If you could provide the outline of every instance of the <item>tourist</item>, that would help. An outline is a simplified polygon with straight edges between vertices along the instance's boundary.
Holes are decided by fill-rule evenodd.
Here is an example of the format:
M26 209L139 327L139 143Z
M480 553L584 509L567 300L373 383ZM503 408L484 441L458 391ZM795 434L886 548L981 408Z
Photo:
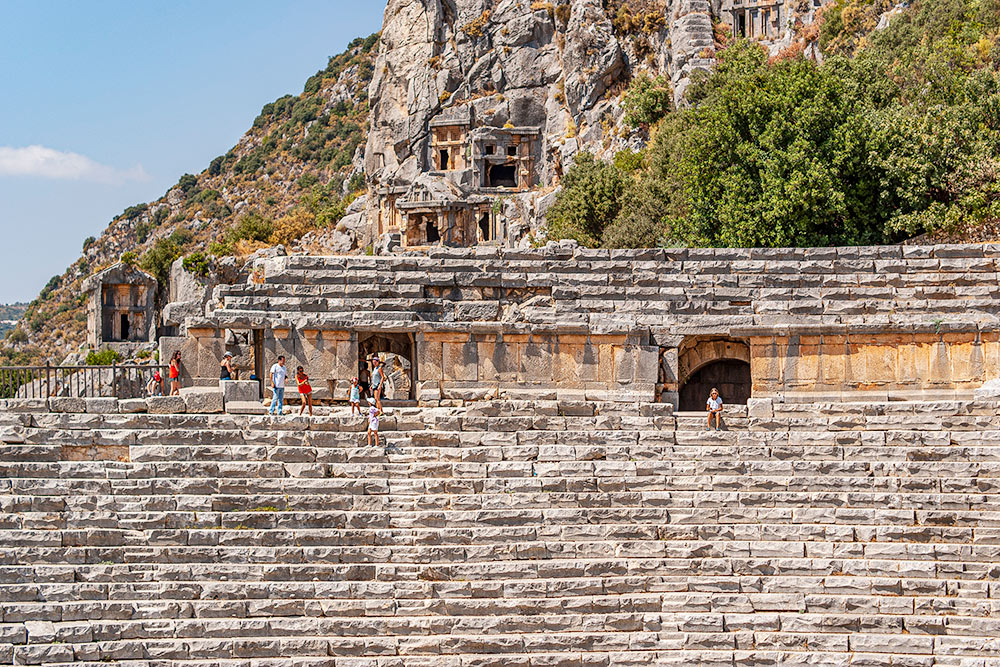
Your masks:
M716 430L721 430L720 422L723 409L723 402L716 387L711 389L710 396L707 401L707 426L706 430L711 430L712 417L715 416L716 426Z
M226 351L220 363L220 380L232 380L234 372L232 366L233 353Z
M380 446L378 430L379 426L379 417L382 413L376 404L376 398L368 398L369 407L367 441L369 447L372 443L372 437L374 434L375 446Z
M181 353L178 349L174 354L171 359L169 367L170 391L170 396L179 395L181 384L180 379Z
M162 396L162 377L159 371L156 370L146 386L147 396Z
M273 397L267 414L283 414L283 406L285 385L285 381L287 373L285 366L285 357L280 355L270 369L269 375L272 387Z
M299 415L303 414L306 407L308 406L310 416L313 416L312 388L310 384L308 375L304 372L304 368L301 365L297 367L295 377L299 394L302 402L300 409Z
M382 411L381 396L383 387L384 373L381 361L378 356L374 356L372 360L373 369L371 375L371 389L374 400L379 411Z
M360 405L360 386L358 377L352 377L349 398L349 403L351 407L351 415L355 414L355 409L357 409L357 414L361 415L362 413Z

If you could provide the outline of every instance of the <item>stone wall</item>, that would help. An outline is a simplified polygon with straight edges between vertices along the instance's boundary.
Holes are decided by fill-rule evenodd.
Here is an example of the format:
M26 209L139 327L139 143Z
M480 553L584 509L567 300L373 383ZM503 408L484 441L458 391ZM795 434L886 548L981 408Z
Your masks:
M373 331L413 336L418 392L427 400L508 396L618 396L623 400L676 401L680 389L699 361L728 358L751 362L754 395L793 399L871 393L871 397L960 395L997 374L996 337L1000 330L999 245L888 246L859 248L592 250L552 243L541 250L514 251L495 248L443 249L378 257L280 257L258 261L264 283L221 286L215 292L216 309L211 318L187 322L210 338L225 329L257 329L264 333L266 366L281 352L317 377L343 384L357 371L357 336ZM205 344L207 359L223 348Z
M899 333L882 334L840 334L789 336L753 337L751 361L754 396L782 396L787 400L810 400L817 397L859 399L866 396L874 400L932 400L943 396L958 395L971 396L973 390L988 380L1000 376L1000 339L997 332L923 333Z

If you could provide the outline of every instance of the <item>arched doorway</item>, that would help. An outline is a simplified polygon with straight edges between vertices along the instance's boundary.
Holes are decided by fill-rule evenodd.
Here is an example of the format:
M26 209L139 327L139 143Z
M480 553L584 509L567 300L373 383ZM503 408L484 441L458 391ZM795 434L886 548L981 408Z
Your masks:
M679 411L703 411L712 388L717 388L725 404L735 405L745 404L751 393L751 376L749 363L739 359L719 359L706 364L691 374L680 389Z
M387 400L413 400L416 395L416 383L417 377L413 354L414 346L412 336L406 333L373 333L359 333L358 348L359 352L358 375L361 386L367 391L370 383L370 375L371 367L369 361L372 355L377 355L382 360L387 384L383 397Z
M724 403L732 405L744 404L751 395L752 382L750 368L750 347L747 340L725 336L704 335L685 338L678 351L678 376L679 384L678 411L704 411L706 402L713 387L718 389Z

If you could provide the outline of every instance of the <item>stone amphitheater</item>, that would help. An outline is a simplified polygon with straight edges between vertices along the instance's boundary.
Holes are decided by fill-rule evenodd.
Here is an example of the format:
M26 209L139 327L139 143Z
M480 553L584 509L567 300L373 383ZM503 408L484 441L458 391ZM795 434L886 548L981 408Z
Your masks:
M184 336L161 340L162 350L184 349L190 392L183 398L9 400L0 415L0 663L382 667L702 665L1000 667L1000 400L986 381L1000 376L999 247L989 245L775 250L588 251L557 244L537 251L447 250L389 257L282 257L264 260L249 283L219 287L204 313L187 321ZM326 381L328 400L338 398L365 354L392 352L410 360L410 390L383 419L384 449L364 446L364 423L336 404L312 418L242 414L242 401L206 400L223 350L239 344L241 330L252 330L256 357L285 353ZM683 409L692 385L700 392L708 379L732 394L724 430L705 432L704 412Z

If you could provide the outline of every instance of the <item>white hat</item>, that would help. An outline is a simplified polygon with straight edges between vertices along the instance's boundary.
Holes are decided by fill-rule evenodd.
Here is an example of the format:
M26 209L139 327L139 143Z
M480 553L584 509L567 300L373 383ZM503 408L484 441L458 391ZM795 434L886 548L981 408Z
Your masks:
M376 402L375 398L371 397L370 396L367 400L370 405L375 405L376 403Z
M224 357L231 357L234 355L230 352L228 351L224 353Z

